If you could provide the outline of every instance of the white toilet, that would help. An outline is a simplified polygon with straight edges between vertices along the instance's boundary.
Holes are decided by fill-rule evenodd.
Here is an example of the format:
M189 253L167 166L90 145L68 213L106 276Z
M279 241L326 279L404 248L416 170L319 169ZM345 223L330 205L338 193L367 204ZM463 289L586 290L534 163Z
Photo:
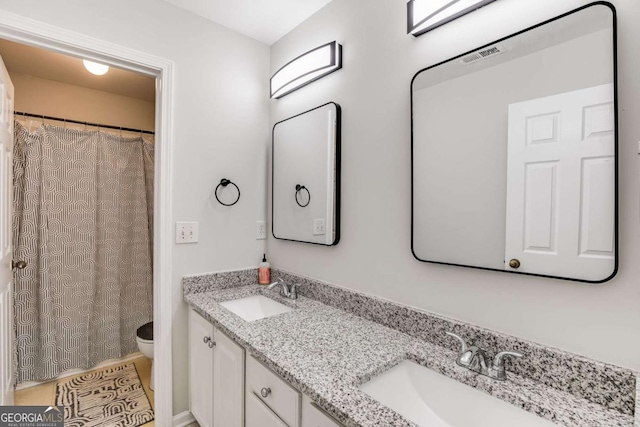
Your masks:
M151 360L151 369L150 386L151 390L154 390L154 366L153 362L154 354L153 327L153 322L149 322L138 328L136 334L136 338L139 349L142 354Z

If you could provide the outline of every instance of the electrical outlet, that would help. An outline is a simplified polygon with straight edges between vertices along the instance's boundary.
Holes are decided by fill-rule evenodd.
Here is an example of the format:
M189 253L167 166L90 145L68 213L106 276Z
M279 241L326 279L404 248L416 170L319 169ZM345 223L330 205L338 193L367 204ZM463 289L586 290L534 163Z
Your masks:
M255 230L257 231L256 238L257 240L261 240L266 239L267 235L267 230L266 221L257 221L256 224L257 229Z
M176 222L176 244L194 243L198 242L198 222Z
M314 219L313 228L313 234L316 235L324 235L326 231L325 228L325 219Z

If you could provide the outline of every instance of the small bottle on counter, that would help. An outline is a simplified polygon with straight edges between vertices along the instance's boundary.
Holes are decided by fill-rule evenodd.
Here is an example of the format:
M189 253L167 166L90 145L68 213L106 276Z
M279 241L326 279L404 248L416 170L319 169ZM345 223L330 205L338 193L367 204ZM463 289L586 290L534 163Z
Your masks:
M267 254L263 254L263 258L261 263L259 264L258 273L258 283L261 285L266 285L270 284L270 264L267 262L266 255Z

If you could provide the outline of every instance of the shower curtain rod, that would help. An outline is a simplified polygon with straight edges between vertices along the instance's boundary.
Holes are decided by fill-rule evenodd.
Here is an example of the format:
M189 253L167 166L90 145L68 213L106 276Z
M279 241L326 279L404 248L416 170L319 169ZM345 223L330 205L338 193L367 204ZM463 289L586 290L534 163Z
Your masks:
M13 115L21 115L27 117L39 118L43 120L51 120L83 125L101 128L111 129L138 133L154 135L156 133L153 131L149 131L145 130L122 127L86 122L55 117L28 113L15 111Z

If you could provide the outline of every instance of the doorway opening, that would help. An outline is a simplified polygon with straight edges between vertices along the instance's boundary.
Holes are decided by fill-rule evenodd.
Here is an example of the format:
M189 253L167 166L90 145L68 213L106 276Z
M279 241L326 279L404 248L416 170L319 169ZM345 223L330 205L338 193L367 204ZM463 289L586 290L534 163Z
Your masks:
M116 234L103 239L106 244L115 244L110 250L104 251L104 245L98 245L104 253L87 262L80 259L85 249L81 244L66 256L72 259L72 272L61 275L68 279L75 274L86 273L90 265L96 265L96 258L105 260L105 263L116 263L115 271L121 273L128 269L139 283L148 279L150 286L135 286L136 280L130 280L134 285L125 286L123 292L121 288L122 303L127 303L132 294L127 294L132 288L137 302L146 301L151 310L131 316L120 316L116 323L127 326L118 328L126 337L117 344L104 338L109 335L108 328L94 327L92 331L88 331L89 327L84 327L84 332L90 342L77 345L86 363L78 364L68 360L75 356L73 344L65 357L59 357L58 363L63 369L50 369L44 379L39 373L32 378L36 381L48 380L47 376L56 375L52 378L57 378L56 394L62 396L55 403L64 402L64 395L69 396L78 393L68 388L70 383L63 378L80 373L76 369L97 369L101 372L93 372L92 376L101 375L104 381L113 381L113 375L132 377L131 381L141 379L143 395L146 399L150 393L151 367L149 361L139 354L134 354L139 350L154 354L155 371L162 373L155 376L155 394L151 399L156 405L155 418L160 425L170 424L172 416L171 358L171 319L170 315L171 301L171 256L171 205L170 178L172 149L171 148L171 105L172 63L166 60L81 35L25 18L4 14L0 19L0 54L11 47L21 47L25 49L41 49L44 55L68 54L67 60L79 62L84 59L110 66L113 73L119 75L138 73L138 81L125 90L130 96L112 92L118 89L92 87L87 83L75 84L63 80L71 78L68 72L56 77L30 74L10 66L12 72L21 83L15 85L17 90L26 93L30 90L41 91L50 90L51 98L58 100L48 104L36 95L23 97L19 91L12 97L3 97L3 112L12 116L15 109L18 113L16 117L15 132L28 142L24 146L39 140L46 140L46 145L57 140L63 145L83 145L91 148L83 150L90 154L93 148L94 158L102 156L104 169L123 167L123 163L138 163L138 168L131 175L141 179L134 186L140 191L131 193L125 198L150 200L151 204L144 208L147 215L148 240L146 241L148 257L151 263L155 264L153 270L140 274L136 262L131 262L131 267L126 265L127 255L123 258L113 255L124 248L123 240L129 238L129 231L140 228L140 222L145 215L140 214L143 209L141 204L137 204L133 209L138 215L126 215L128 209L111 206L111 210L125 211L123 215L102 219L103 223L92 221L94 234L105 234L109 224L118 223L123 217L125 223L133 216L139 219L131 228L117 228ZM12 349L10 353L2 353L2 372L3 386L1 404L13 404L16 397L13 392L14 386L20 381L19 392L37 389L31 386L29 375L25 374L35 359L33 354L26 358L30 362L22 364L22 372L20 362L14 355L12 341L15 337L14 332L3 329L0 333L3 350ZM87 179L76 180L81 174L82 167L78 166L88 161L72 154L63 154L59 152L54 154L55 159L38 159L40 163L49 166L54 160L76 166L72 167L57 166L56 174L65 169L60 176L67 177L51 185L41 184L44 193L48 190L57 190L78 187L87 187ZM76 287L72 294L86 313L86 305L93 309L106 307L107 317L114 317L113 311L137 311L136 307L121 307L113 310L113 300L107 301L113 292L101 292L86 286L87 280L80 280L80 287L75 279L71 278L72 285ZM145 110L138 122L133 121L135 115L130 113L120 114L119 119L114 119L117 115L108 117L104 114L109 97L113 101L116 97L135 99L139 112ZM14 267L18 273L12 274L8 266L9 276L3 269L1 278L3 282L7 281L10 290L17 284L16 276L28 268L29 264L25 265L12 257L13 247L9 251L3 250L1 256L11 260L10 267ZM101 95L104 103L95 110L83 107L77 108L83 102L73 101L72 91L89 93L87 89L94 96ZM137 160L108 157L118 151L115 146L135 146L142 156ZM3 182L4 193L0 203L3 214L3 226L10 225L12 215L5 214L9 199L9 188L13 181L6 178ZM3 155L2 171L3 177L10 177L8 165L13 165L13 150L16 140L11 137L11 144L7 144ZM55 320L66 297L60 295L59 289L48 291L54 295L47 295L54 302L50 318ZM74 245L66 236L60 240L65 244L58 244L46 259L47 262ZM32 318L33 310L24 311L24 307L15 307L17 315L21 310L27 313L15 322L17 326L21 321L23 325L37 324L40 319ZM49 361L51 353L60 356L59 346L36 344L41 346L37 350ZM104 179L108 185L102 187L102 193L111 194L111 199L116 199L113 189L117 187L113 177L107 174ZM14 319L13 304L0 304L1 318L9 320ZM74 229L69 220L65 228L81 235L88 233L86 222L80 221ZM116 283L119 279L105 278L103 272L92 272L88 275L100 276L96 284ZM146 79L152 83L146 86L147 95L150 87L154 100L143 99L145 86L141 82ZM84 218L77 212L67 207L67 213L71 219ZM38 328L39 338L46 334L47 326L40 322ZM66 95L56 94L56 90L63 86L67 89L76 86ZM82 333L73 333L66 337L66 341L77 341ZM101 293L102 297L85 304L87 297ZM96 154L95 147L111 149L109 153ZM7 73L8 80L0 87L7 89L13 86L10 82L11 76ZM55 272L59 274L62 269L59 262L53 263ZM53 207L59 211L66 208L55 207L55 201L48 200L48 207ZM101 353L98 348L106 342L108 350ZM59 107L66 102L68 108L56 111L54 107ZM145 246L145 241L135 238L139 247ZM94 235L88 240L93 243L101 238ZM145 317L149 321L154 321L150 326L141 320ZM45 263L39 259L36 264L39 269ZM144 165L144 154L152 161ZM69 196L62 192L60 198L64 201ZM111 355L124 356L126 359L118 360ZM153 181L153 187L140 187ZM23 347L28 347L29 339L22 342ZM42 245L36 245L37 251L41 253ZM128 254L132 257L138 254L129 250ZM87 204L84 198L80 203L71 206ZM105 213L110 209L94 208ZM23 356L29 353L27 348L23 348ZM133 357L128 352L135 346ZM145 102L148 104L145 109L140 107ZM153 147L145 152L145 145ZM131 333L132 329L134 336L132 345ZM14 124L13 117L7 122ZM20 295L18 299L23 300L25 295ZM106 207L106 202L97 205ZM7 229L3 228L3 236ZM95 335L103 338L95 339ZM147 370L147 374L139 372ZM71 323L66 318L64 322ZM6 345L8 339L11 345ZM48 334L55 335L56 331ZM140 237L146 233L139 233Z
M125 401L111 403L137 408L135 416L139 422L153 421L153 281L153 201L155 98L155 78L6 40L0 40L0 56L8 74L2 77L6 93L13 86L13 94L7 98L14 107L13 149L7 153L6 164L13 163L13 182L12 249L17 265L13 272L14 356L16 392L14 404L83 407L86 403L70 401L83 395L81 391L65 393L66 377L72 376L86 388L103 381L113 381L114 388L124 381L132 393L120 392ZM133 363L138 376L127 369Z

